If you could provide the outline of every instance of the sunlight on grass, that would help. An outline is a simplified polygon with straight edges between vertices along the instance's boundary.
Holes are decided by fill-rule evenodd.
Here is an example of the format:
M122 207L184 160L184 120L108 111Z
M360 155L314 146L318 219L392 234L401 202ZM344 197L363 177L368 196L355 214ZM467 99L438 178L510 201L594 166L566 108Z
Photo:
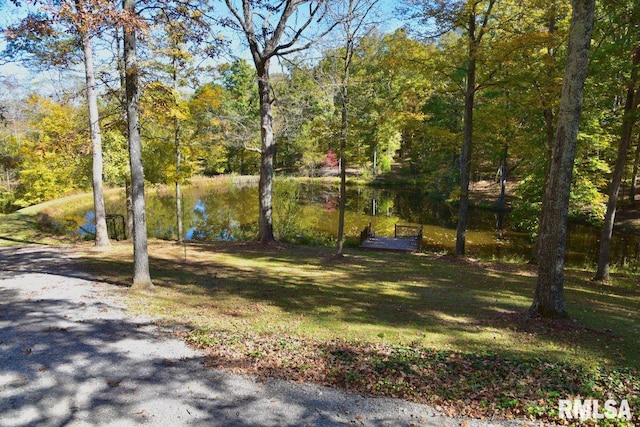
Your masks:
M417 390L426 387L437 402L453 401L470 393L488 390L531 392L528 403L557 398L556 389L590 391L593 383L599 383L599 393L610 392L608 376L621 376L626 390L638 390L626 380L638 378L640 340L640 288L636 274L617 275L606 285L590 281L594 271L575 268L567 269L565 284L567 306L573 320L564 322L529 319L524 314L531 303L536 280L535 267L437 254L396 254L348 250L344 258L335 259L334 248L279 244L265 247L255 243L176 244L152 239L149 243L151 274L157 289L151 293L127 290L133 272L131 243L114 241L111 247L98 251L89 242L81 243L73 262L97 280L119 285L132 311L149 315L183 331L192 344L204 347L227 365L251 367L264 363L269 374L304 378L310 364L346 363L342 368L328 367L319 381L385 395L421 398ZM61 243L36 228L35 210L0 216L0 245L37 242ZM494 405L510 404L524 411L524 403L502 402L492 394L490 400ZM90 199L72 196L68 203L90 203ZM548 390L536 389L538 381L549 381ZM504 384L495 382L496 370L505 378ZM575 383L565 382L569 371ZM406 385L417 378L421 378L418 385ZM532 384L519 384L524 377ZM363 365L352 365L359 357Z
M438 318L444 322L461 324L465 324L467 325L472 323L472 321L470 317L454 316L448 315L444 313L436 312L432 312L432 316L433 315Z
M571 285L572 289L593 295L593 300L582 300L583 310L575 315L593 327L600 325L615 332L610 336L603 332L594 342L590 330L556 330L551 326L540 329L521 319L521 315L528 307L535 282L532 278L509 272L495 273L496 265L489 266L490 274L479 264L450 264L435 257L388 254L348 254L344 261L332 262L330 248L310 247L261 248L253 245L188 245L186 261L183 247L174 244L152 241L150 245L152 275L158 288L154 293L129 293L129 299L132 309L200 330L225 330L246 333L273 333L327 340L337 339L427 346L463 351L484 351L532 357L544 356L586 364L628 364L634 358L632 332L619 330L616 325L620 316L631 322L632 307L640 306L639 293L627 290L631 295L626 299ZM107 276L129 268L130 247L118 244L100 258L101 273ZM605 317L593 324L595 316Z

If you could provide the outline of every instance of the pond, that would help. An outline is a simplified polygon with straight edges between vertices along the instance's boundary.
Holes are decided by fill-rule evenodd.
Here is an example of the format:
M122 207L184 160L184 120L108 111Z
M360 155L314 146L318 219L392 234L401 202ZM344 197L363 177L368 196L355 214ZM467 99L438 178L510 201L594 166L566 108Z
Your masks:
M423 250L453 252L455 248L457 210L454 206L431 198L419 190L381 189L353 185L348 189L345 219L345 234L354 245L361 230L370 222L377 235L393 236L394 224L423 225ZM241 241L254 239L257 234L258 207L257 202L257 180L245 177L230 178L200 181L183 189L183 221L186 239L196 241L232 240ZM322 182L302 182L283 179L276 181L274 189L274 230L279 239L304 243L335 243L338 224L338 186ZM469 255L485 258L529 260L532 250L532 241L529 234L510 230L508 213L501 213L472 207L469 214L466 249ZM161 187L147 190L148 236L164 239L176 239L175 198L172 187ZM581 225L570 225L567 262L572 265L592 265L597 261L599 228ZM612 263L633 262L638 258L639 243L637 237L615 232L612 249ZM89 208L79 208L65 217L81 218L81 226L69 231L85 235L96 228L92 225L95 216ZM105 200L107 213L125 215L125 205L122 196ZM497 230L498 221L502 220L502 230ZM66 219L67 224L75 223Z

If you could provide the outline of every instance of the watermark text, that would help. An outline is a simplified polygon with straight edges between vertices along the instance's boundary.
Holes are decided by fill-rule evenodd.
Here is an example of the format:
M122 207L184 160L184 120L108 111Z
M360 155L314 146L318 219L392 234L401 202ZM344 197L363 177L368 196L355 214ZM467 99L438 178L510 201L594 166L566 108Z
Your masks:
M598 399L559 399L558 408L558 415L560 419L575 420L586 421L592 419L596 420L601 419L622 419L631 420L631 409L627 400L625 399L619 401L611 399L607 400L602 404Z

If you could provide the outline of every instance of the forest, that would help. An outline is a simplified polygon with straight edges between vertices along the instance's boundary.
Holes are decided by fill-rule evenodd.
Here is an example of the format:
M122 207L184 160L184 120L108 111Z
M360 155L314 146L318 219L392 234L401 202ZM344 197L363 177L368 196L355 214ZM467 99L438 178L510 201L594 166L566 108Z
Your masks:
M3 63L19 63L31 72L31 80L2 75L0 146L0 207L4 213L93 187L99 221L102 185L132 188L134 218L143 183L175 186L179 201L180 188L195 176L227 174L260 175L260 241L272 241L271 192L273 175L320 176L339 166L343 186L348 176L419 187L425 192L459 206L456 253L463 256L470 182L485 180L516 184L509 196L514 228L544 238L544 193L567 193L567 207L546 206L548 218L584 221L603 227L603 237L612 232L617 205L633 208L640 155L640 139L634 127L638 108L639 8L635 1L617 0L592 2L487 0L445 1L409 0L391 5L376 0L263 2L195 2L149 1L119 5L108 1L54 2L38 0L3 4ZM565 116L573 115L573 146L555 169L569 173L562 178L554 177L554 145L566 136L561 105L563 82L567 89ZM606 244L597 277L608 278ZM581 48L586 52L577 73L572 56ZM569 182L566 191L553 186Z

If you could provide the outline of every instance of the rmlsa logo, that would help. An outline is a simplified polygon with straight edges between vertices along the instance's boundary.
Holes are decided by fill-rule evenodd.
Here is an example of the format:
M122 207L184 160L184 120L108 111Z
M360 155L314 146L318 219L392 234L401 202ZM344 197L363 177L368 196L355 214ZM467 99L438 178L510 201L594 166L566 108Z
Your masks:
M619 404L616 400L609 399L605 401L602 407L597 399L572 399L559 399L559 418L568 420L577 419L584 421L591 419L622 419L631 420L631 410L627 400L621 400Z

